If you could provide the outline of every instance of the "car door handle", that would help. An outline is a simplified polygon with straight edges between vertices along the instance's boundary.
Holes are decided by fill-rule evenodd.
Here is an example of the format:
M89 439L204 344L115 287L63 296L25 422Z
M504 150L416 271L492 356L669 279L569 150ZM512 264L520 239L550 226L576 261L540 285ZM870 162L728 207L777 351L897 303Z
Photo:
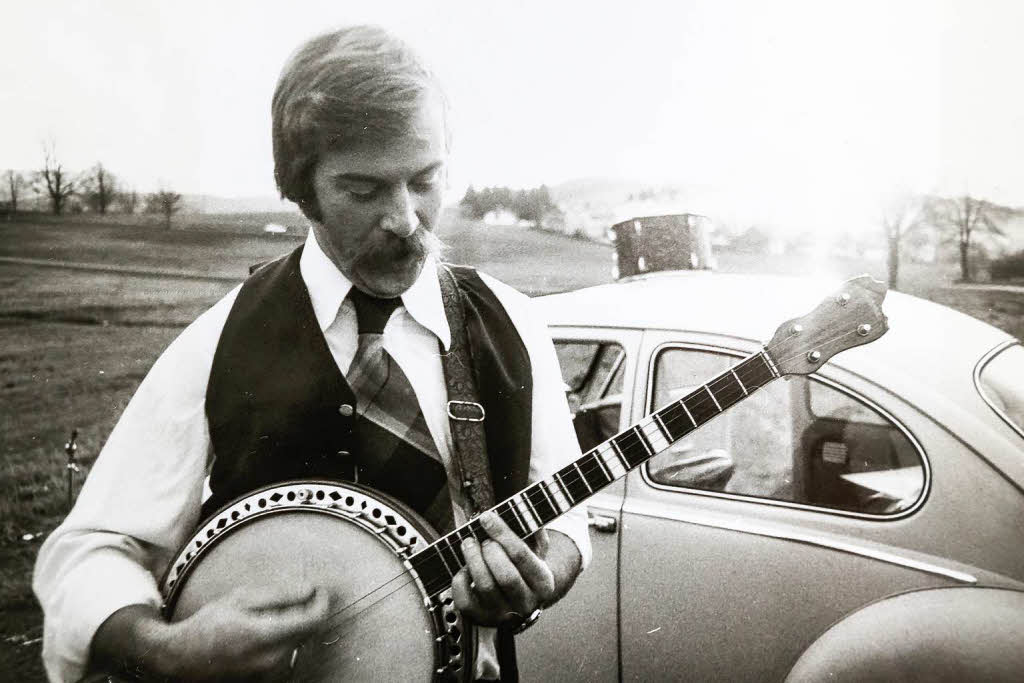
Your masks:
M617 529L617 518L605 515L595 515L588 512L588 526L593 528L597 531L603 533L615 533Z

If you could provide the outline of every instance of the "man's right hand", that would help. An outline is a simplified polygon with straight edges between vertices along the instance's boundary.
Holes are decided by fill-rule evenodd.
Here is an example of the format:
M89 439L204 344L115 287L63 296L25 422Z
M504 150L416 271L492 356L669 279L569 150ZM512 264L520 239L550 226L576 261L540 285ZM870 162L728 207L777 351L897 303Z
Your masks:
M92 646L92 664L102 667L140 670L146 674L193 681L203 681L258 677L262 682L287 678L294 649L320 628L328 616L329 598L325 589L306 586L292 588L258 589L238 589L208 604L186 619L172 623L165 623L153 607L138 605L122 608L109 617L96 632Z

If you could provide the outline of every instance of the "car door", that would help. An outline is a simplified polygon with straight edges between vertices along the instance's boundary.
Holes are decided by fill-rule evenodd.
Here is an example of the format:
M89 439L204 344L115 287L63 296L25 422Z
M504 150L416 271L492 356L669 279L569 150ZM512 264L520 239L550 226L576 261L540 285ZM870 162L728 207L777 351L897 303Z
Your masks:
M880 406L834 382L793 378L767 386L629 474L621 515L620 578L621 667L623 680L782 680L801 652L828 626L859 607L896 592L956 583L958 572L920 562L911 551L900 555L871 537L881 527L890 535L925 502L929 479L928 463L913 435ZM677 400L757 348L738 340L649 330L643 339L638 372L646 391L634 404L633 422L668 401Z
M537 624L516 638L521 678L525 681L619 681L618 582L620 514L626 482L620 479L587 500L592 560L567 596L547 610ZM631 401L636 385L636 359L641 337L640 331L585 328L553 328L552 333L562 367L577 433L584 451L620 431L631 412Z

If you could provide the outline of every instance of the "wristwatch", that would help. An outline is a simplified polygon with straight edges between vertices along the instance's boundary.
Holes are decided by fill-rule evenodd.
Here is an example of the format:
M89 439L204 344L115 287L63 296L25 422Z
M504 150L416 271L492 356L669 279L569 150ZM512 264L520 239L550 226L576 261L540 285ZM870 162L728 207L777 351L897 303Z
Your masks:
M543 610L538 607L530 615L525 618L517 625L512 628L512 632L514 635L518 635L530 627L537 622Z

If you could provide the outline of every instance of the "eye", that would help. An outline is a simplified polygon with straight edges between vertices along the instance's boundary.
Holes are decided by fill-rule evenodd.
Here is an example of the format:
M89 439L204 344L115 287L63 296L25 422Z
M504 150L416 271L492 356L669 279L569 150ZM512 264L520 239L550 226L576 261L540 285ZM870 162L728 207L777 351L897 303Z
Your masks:
M436 186L439 180L440 175L438 170L434 169L428 173L415 177L410 184L410 188L419 193L431 192Z
M374 199L378 193L376 189L370 190L350 190L348 191L352 199L359 202L368 202Z
M344 179L338 183L338 189L346 193L354 199L358 201L368 201L374 198L378 194L380 187L377 183L366 181L360 181L348 179Z

